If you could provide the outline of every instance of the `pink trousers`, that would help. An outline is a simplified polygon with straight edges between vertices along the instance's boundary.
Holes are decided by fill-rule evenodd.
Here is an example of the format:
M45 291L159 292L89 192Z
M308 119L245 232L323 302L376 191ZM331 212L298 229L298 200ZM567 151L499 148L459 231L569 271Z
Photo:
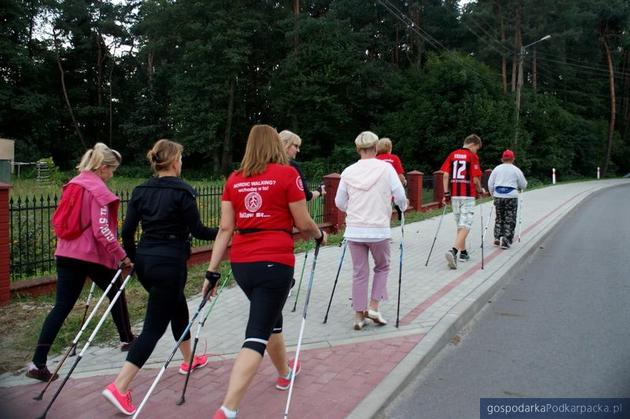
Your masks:
M371 299L379 301L387 299L387 282L390 264L390 239L386 239L378 242L362 242L348 241L348 246L351 254L353 265L353 284L352 291L353 309L356 311L367 311L368 303L369 269L369 254L371 253L374 260L374 275L371 293Z

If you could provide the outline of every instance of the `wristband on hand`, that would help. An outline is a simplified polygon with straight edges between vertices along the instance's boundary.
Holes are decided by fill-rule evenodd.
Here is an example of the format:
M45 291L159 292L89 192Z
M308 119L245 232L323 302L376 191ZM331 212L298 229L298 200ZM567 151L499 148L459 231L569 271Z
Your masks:
M321 228L319 228L320 234L321 234L320 238L316 238L315 240L318 245L320 245L322 242L324 238L324 234Z
M444 197L448 198L449 197L451 196L451 192L449 191L445 191L444 193Z
M210 285L210 290L214 288L218 282L222 275L218 272L206 271L205 276L205 278L209 281Z

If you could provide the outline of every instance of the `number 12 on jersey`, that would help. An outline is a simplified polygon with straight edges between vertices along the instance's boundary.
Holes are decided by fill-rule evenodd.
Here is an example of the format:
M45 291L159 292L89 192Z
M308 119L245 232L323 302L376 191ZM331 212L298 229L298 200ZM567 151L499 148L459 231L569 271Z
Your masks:
M468 163L464 160L453 160L452 165L453 163L452 176L453 179L462 180L466 179L465 173L467 164Z

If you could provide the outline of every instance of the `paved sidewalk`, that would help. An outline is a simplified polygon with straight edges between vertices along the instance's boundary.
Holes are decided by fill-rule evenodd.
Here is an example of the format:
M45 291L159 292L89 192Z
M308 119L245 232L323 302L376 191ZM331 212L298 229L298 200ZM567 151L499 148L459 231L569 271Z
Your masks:
M368 418L374 416L408 378L427 363L497 290L503 278L515 273L540 242L561 219L583 200L602 188L630 184L628 180L606 180L558 185L524 193L522 240L506 252L492 246L492 222L486 236L485 269L481 269L479 206L468 246L472 261L460 264L458 270L449 270L443 257L456 234L452 214L445 217L429 266L424 265L440 217L406 225L405 235L400 328L394 328L398 276L400 229L394 229L389 286L390 300L382 304L382 314L391 323L383 327L370 326L359 332L352 330L353 314L351 307L351 260L347 251L327 324L322 322L342 252L342 247L332 246L322 248L319 255L306 326L302 354L303 372L297 380L289 416L295 418ZM185 379L175 371L182 357L178 353L141 415L148 418L211 417L224 395L233 359L242 343L247 313L247 300L237 287L222 294L202 333L201 348L207 343L207 352L212 355L209 366L192 374L184 406L175 406ZM47 417L52 418L105 418L122 417L99 395L102 388L111 381L126 357L115 348L96 347L89 349ZM0 378L0 418L33 418L40 415L58 385L52 385L42 401L31 400L45 385L26 378L22 375L3 374ZM287 393L274 389L275 371L266 357L243 402L240 418L280 418L284 410ZM172 348L173 340L168 331L147 364L133 384L134 401L138 404ZM288 299L284 312L284 330L289 349L293 352L299 330L307 280L313 257L309 254L298 310L291 313L296 293ZM305 257L298 254L295 273L298 278ZM491 212L491 202L483 205L484 222ZM188 302L192 312L199 302L198 297ZM62 378L72 363L72 359L62 369ZM52 370L58 358L48 363Z

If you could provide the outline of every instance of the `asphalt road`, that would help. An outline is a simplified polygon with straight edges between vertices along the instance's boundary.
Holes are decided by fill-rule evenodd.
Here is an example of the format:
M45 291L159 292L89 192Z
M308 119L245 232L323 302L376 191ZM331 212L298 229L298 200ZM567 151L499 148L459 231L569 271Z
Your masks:
M480 418L479 399L483 397L630 397L630 186L608 189L593 196L566 217L538 249L523 274L511 279L487 305L398 396L386 409L383 417L391 418L464 419Z

